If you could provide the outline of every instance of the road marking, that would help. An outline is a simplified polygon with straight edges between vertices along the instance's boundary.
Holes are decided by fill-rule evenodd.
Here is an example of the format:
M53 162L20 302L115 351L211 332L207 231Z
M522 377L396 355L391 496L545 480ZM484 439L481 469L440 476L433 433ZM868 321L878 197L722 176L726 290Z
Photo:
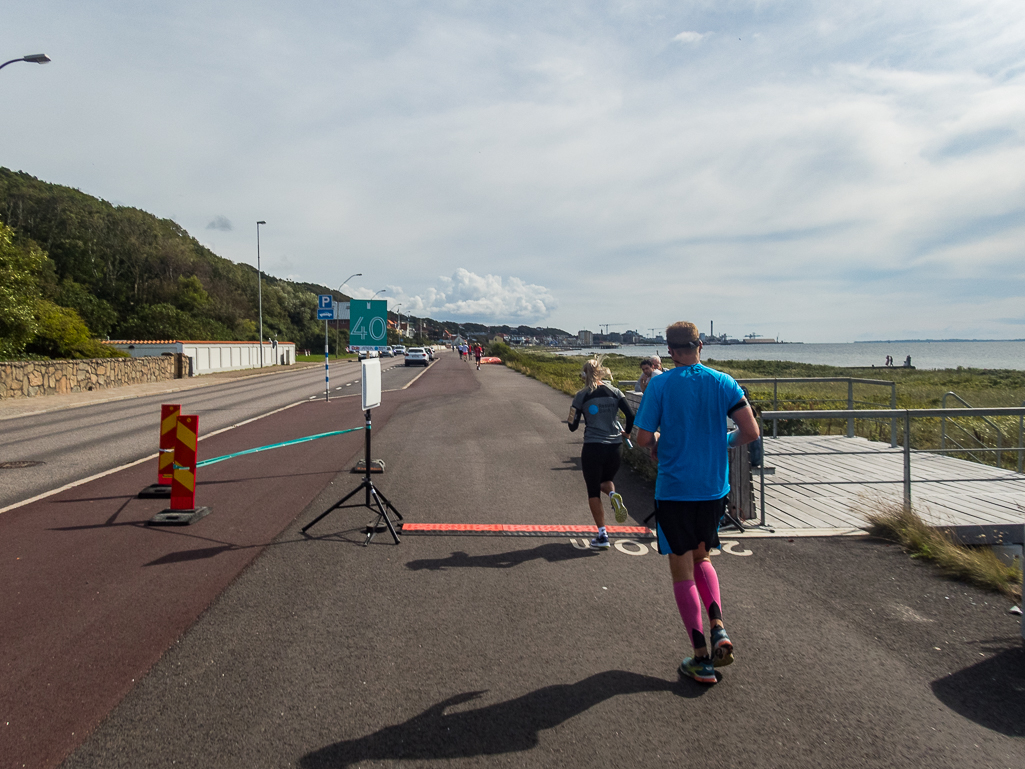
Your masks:
M744 549L738 552L734 548L739 547L740 543L737 541L726 541L724 540L720 542L722 551L728 554L738 556L748 556L752 555L752 551Z
M627 555L636 556L646 555L650 549L644 544L633 540L625 539L615 541L614 546L617 550ZM637 549L631 550L627 549L628 545L629 546Z
M160 453L155 453L137 460L85 478L77 480L60 487L12 504L0 509L0 514L2 514L96 480L157 458ZM200 441L258 420L282 412L295 406L311 402L308 400L303 400L235 424L220 429L199 437ZM400 389L406 389L428 370L429 366L410 382ZM140 395L135 397L149 397ZM314 396L310 400L320 397ZM90 403L81 405L94 405ZM133 396L127 396L126 400ZM155 393L159 395L164 393Z
M159 451L142 458L111 469L64 485L56 489L51 490L25 500L0 508L0 515L7 512L85 484L90 482L155 459L159 457ZM307 401L300 401L275 410L217 430L200 437L200 441L256 421L263 418L289 409L295 406L307 403Z

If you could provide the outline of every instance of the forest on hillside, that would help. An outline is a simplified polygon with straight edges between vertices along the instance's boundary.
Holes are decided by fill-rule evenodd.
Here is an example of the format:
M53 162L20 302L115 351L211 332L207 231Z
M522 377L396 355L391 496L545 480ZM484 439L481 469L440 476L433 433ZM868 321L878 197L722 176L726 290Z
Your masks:
M37 356L75 358L109 356L117 353L99 342L108 339L258 340L257 271L252 265L234 263L211 252L176 223L130 206L117 206L68 187L42 181L26 173L0 168L0 359ZM300 348L321 349L324 336L323 321L316 321L317 293L331 294L340 302L350 298L327 287L278 279L264 273L262 291L264 338L295 342ZM559 330L446 322L403 316L403 321L430 339L449 333L539 333ZM334 343L347 344L347 331L332 335Z

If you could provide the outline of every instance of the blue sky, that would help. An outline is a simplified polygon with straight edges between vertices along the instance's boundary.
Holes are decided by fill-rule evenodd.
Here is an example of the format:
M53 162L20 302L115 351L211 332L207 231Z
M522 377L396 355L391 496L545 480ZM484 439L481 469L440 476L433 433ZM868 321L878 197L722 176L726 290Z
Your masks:
M258 219L263 267L270 274L334 286L362 271L344 290L360 297L386 287L391 308L444 319L581 328L650 329L684 318L737 336L754 332L793 341L847 341L884 338L1023 338L1025 329L1025 21L1019 0L624 2L244 2L35 0L5 10L0 42L2 60L45 51L53 63L12 65L0 72L0 91L8 116L0 143L0 165L175 220L219 255L255 264Z

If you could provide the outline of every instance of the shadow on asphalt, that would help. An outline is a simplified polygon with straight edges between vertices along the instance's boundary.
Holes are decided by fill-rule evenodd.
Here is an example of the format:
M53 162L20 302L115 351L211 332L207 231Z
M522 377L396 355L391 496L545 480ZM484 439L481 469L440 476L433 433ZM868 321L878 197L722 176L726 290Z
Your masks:
M591 557L599 552L595 550L580 550L566 545L569 543L549 543L527 550L519 550L498 554L471 556L465 552L458 551L443 559L426 559L411 561L405 565L411 570L433 570L438 571L453 568L511 568L527 562L543 559L550 563Z
M1025 649L1021 648L1021 639L1010 640L1014 646L976 664L933 682L931 686L935 695L942 703L964 717L984 727L1012 737L1025 737L1025 723L1022 718L1021 704L1025 699Z
M221 546L195 549L171 553L143 565L150 566L163 565L204 559L212 557L228 551L239 549L232 545L223 545Z
M348 766L366 761L449 759L504 754L528 750L537 747L539 731L553 728L610 698L621 695L663 691L690 698L701 696L707 689L689 681L669 681L626 671L614 670L596 674L577 683L548 686L514 699L481 708L450 713L444 711L475 699L486 693L482 691L459 694L435 705L404 723L385 727L374 733L361 738L335 743L302 757L298 765L304 769L323 769Z
M574 457L563 461L567 466L557 467L553 467L551 471L562 471L569 470L582 472L582 465L579 457Z

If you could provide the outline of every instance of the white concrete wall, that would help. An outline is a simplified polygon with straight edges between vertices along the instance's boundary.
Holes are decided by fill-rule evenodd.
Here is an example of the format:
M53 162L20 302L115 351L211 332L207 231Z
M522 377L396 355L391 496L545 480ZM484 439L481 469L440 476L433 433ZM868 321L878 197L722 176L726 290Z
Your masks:
M260 367L260 345L256 342L133 341L123 340L108 342L113 346L128 352L134 357L158 356L164 353L182 352L191 359L193 376L221 371L247 369ZM264 342L263 347L263 366L290 365L296 363L296 351L294 343L278 343Z

